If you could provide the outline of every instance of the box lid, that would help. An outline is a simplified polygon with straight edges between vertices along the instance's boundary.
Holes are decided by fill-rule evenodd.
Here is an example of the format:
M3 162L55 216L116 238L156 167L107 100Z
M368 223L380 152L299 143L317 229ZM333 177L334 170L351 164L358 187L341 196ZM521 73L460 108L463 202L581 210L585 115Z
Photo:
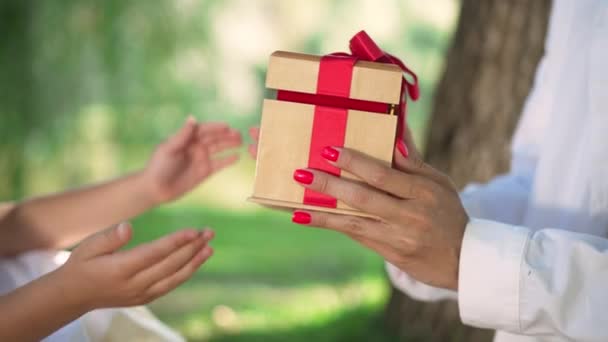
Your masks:
M271 55L268 67L266 82L266 87L271 89L292 91L312 94L316 93L319 68L321 56L310 55L283 51L276 51ZM353 70L350 94L350 98L360 100L394 104L399 104L402 78L402 71L398 66L390 64L361 61L357 61Z

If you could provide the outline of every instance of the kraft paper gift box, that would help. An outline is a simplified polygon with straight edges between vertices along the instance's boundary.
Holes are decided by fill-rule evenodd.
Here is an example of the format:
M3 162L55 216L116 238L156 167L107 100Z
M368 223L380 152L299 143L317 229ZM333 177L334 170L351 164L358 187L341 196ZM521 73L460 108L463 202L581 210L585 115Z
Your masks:
M416 76L396 58L381 51L363 30L350 40L352 55L343 53L320 56L278 51L270 56L265 87L276 90L277 99L265 99L263 105L254 187L251 201L271 207L295 208L364 216L369 216L331 197L304 188L292 179L295 169L313 168L346 178L352 179L356 177L329 164L321 156L322 149L327 146L344 147L360 151L390 165L395 144L396 134L401 134L405 112L405 99L408 93L415 100L418 96L417 83L409 83L403 76L404 71L410 73L416 82Z

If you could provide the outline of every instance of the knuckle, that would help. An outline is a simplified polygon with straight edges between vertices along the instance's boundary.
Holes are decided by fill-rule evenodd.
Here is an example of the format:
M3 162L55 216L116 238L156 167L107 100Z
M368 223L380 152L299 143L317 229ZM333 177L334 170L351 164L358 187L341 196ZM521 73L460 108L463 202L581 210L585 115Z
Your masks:
M363 222L360 218L354 217L350 217L345 221L344 226L344 228L348 231L354 234L360 234L364 232L365 230L365 226Z
M352 169L353 161L353 154L349 151L345 149L343 149L340 155L340 163L343 169L348 169L348 170Z
M403 206L398 209L396 213L396 217L398 221L399 224L409 223L412 219L412 212Z
M320 227L328 227L330 224L330 222L325 214L320 213L316 213L312 215L312 220L314 225Z
M418 254L420 250L420 246L416 241L409 237L401 237L397 239L398 246L398 250L400 250L401 254L409 256Z
M435 183L431 182L428 182L421 187L421 191L420 195L425 199L427 203L432 204L437 204L439 202L439 198L441 191L441 187Z
M351 194L351 201L354 207L365 207L372 200L371 196L368 192L363 189L357 188Z
M427 221L430 216L434 215L434 213L429 211L426 207L420 205L416 205L409 211L408 216L409 223L413 228L417 228L422 225L425 225Z
M391 170L386 167L382 166L378 166L373 169L371 173L370 180L370 185L374 186L375 187L380 188L384 187L387 183L390 176L390 171Z
M438 196L435 192L428 194L427 198L426 199L427 203L431 206L434 207L438 206L440 201Z
M325 176L317 176L318 180L317 184L317 188L319 192L326 193L329 189L330 187L329 182L329 178Z
M421 158L417 157L413 159L413 163L415 168L420 170L424 170L426 168L426 164Z
M417 197L417 190L415 184L412 182L406 182L404 185L404 191L403 189L406 198L413 198Z

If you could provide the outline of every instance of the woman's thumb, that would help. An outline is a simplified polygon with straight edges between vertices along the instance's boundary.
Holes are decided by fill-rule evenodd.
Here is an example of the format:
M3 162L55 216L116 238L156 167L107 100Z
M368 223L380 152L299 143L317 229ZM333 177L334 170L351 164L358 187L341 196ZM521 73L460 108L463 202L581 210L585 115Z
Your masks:
M131 227L129 223L122 223L118 225L95 234L85 240L75 249L74 254L76 254L80 257L89 258L106 254L110 254L114 252L127 244L131 237Z

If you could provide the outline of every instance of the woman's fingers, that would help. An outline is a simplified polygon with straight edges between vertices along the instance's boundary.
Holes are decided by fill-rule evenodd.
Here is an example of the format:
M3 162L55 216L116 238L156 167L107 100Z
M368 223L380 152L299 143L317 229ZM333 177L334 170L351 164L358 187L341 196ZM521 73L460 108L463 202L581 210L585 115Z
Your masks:
M152 242L146 243L129 250L121 252L116 256L120 258L119 264L127 274L134 274L157 263L171 254L183 246L194 240L199 236L199 232L194 229L184 229L161 238Z
M407 173L424 177L449 188L455 188L455 187L449 177L438 171L426 163L421 159L419 154L411 154L406 158L401 153L396 150L394 154L394 162L395 168L403 173Z
M411 175L392 168L387 164L357 151L345 148L328 148L338 153L338 157L330 157L336 161L328 160L338 167L355 175L371 186L389 193L401 198L408 199L414 199L420 197L427 185L424 179L415 175ZM323 154L328 158L328 149L326 149Z
M321 228L329 229L343 233L352 237L356 236L362 239L380 241L384 238L386 238L390 228L386 223L369 218L354 216L335 214L325 212L305 211L299 210L294 212L292 221L296 223Z
M334 176L321 171L310 169L299 169L294 172L294 179L303 186L312 190L329 195L342 201L352 207L373 215L375 215L389 220L395 218L401 203L401 200L361 183Z
M416 243L420 238L420 233L415 229L407 230L397 229L390 223L362 217L310 211L297 210L293 214L292 221L296 223L311 226L328 229L343 233L364 246L375 251L382 256L388 261L394 263L400 262L403 254L415 253L417 245ZM406 204L406 210L412 211L414 208ZM408 222L401 222L402 225L408 225Z
M197 271L199 267L213 255L213 250L210 246L206 246L198 252L189 262L185 264L176 272L150 286L147 291L148 295L154 298L164 295L172 290L187 280Z
M417 148L412 134L411 131L407 125L405 127L403 141L400 142L404 144L405 149L407 153L408 154L403 157L413 157L417 158L422 159L422 155L421 154Z
M157 282L170 276L175 273L191 260L194 256L202 250L213 237L213 231L207 230L200 234L197 238L185 245L184 245L156 264L139 272L135 276L134 281L137 283L147 287Z

